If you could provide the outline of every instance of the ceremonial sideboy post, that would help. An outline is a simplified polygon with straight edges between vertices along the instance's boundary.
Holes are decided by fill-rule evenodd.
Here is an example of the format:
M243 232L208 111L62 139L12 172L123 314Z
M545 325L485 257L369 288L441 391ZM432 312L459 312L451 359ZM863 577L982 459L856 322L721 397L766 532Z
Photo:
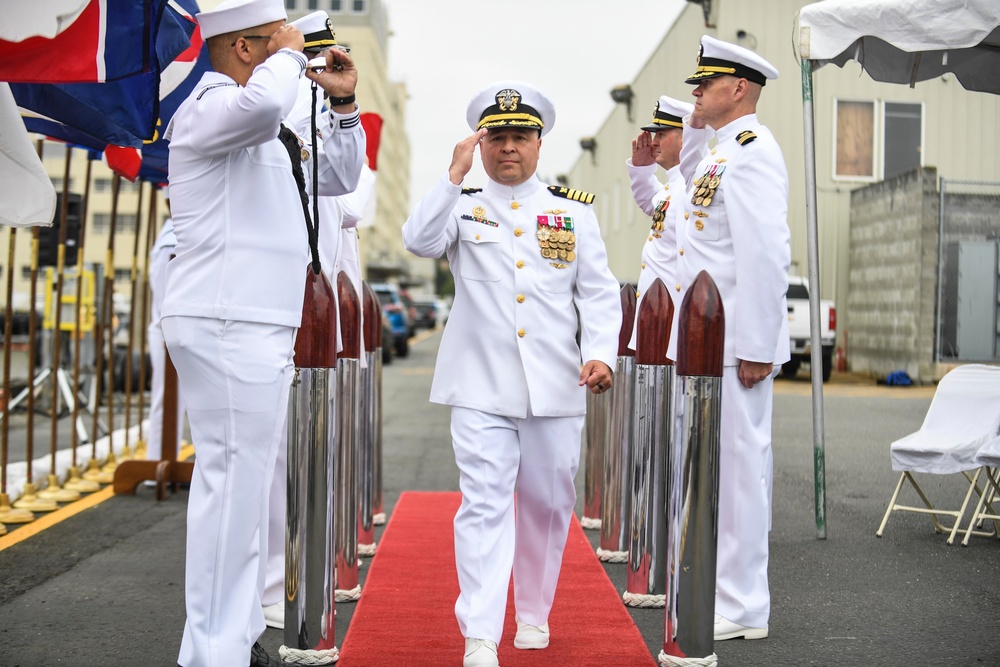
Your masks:
M464 667L495 666L504 619L509 578L513 567L517 633L513 645L520 649L545 649L550 641L548 621L576 497L574 479L579 463L586 391L602 393L610 389L621 316L617 282L610 271L590 193L542 183L535 174L543 136L552 129L556 115L551 101L532 85L519 81L501 81L485 87L472 98L465 115L474 134L457 144L448 170L418 205L402 229L405 247L418 256L436 258L447 252L457 293L440 345L430 401L452 406L451 429L463 500L455 519L456 561L461 592L454 609L465 641ZM472 166L477 146L488 178L484 188L462 187Z

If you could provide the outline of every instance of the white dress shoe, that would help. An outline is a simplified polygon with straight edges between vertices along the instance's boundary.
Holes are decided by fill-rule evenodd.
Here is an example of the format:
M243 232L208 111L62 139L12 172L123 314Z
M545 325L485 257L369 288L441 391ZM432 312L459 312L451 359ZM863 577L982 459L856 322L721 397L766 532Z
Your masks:
M741 638L749 640L753 640L764 639L768 637L768 627L756 628L741 625L731 621L718 614L715 614L714 633L714 640L718 641Z
M517 620L517 630L514 642L515 648L522 649L543 649L547 647L549 643L549 627L547 623L540 626L536 626L523 623Z
M262 607L266 625L271 628L282 629L284 628L284 602L279 602L279 603L269 606Z
M463 663L463 667L499 667L496 643L491 640L475 638L466 638L465 651Z

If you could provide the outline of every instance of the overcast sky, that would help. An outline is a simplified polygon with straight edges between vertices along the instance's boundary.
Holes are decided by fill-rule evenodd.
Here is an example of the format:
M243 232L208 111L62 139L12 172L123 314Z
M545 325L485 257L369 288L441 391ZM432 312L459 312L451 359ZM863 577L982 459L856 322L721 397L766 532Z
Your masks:
M464 119L469 98L484 85L503 79L528 81L546 93L553 101L558 118L552 130L544 137L538 171L540 177L554 184L555 175L568 172L580 153L579 138L595 134L614 107L609 91L616 85L631 82L651 55L684 5L686 0L503 0L495 3L472 0L384 0L393 34L389 42L389 74L393 80L405 82L408 88L407 125L412 159L411 199L414 204L448 168L455 144L472 133ZM473 172L466 179L466 184L481 186L486 178L477 159Z

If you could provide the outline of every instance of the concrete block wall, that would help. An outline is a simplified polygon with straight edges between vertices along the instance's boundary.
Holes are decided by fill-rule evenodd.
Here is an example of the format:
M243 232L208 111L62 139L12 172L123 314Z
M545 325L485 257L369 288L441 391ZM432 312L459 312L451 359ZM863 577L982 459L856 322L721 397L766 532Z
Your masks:
M938 214L937 171L933 168L922 168L851 192L849 251L848 297L844 327L847 333L847 359L850 370L883 378L895 370L903 370L916 382L935 381L934 353L938 242Z

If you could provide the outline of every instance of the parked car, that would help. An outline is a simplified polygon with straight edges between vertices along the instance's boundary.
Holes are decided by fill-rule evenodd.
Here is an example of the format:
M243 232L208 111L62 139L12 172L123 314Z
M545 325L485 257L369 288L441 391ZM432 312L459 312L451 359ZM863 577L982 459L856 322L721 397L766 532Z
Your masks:
M414 304L416 315L414 323L416 328L433 329L438 326L438 309L437 300L433 297L414 297Z
M802 362L810 364L811 354L810 308L808 281L803 277L789 276L787 297L791 359L782 366L782 377L795 377ZM831 300L820 300L820 309L822 380L826 381L830 379L836 334L836 310Z
M404 358L409 355L409 340L411 327L410 320L398 288L394 285L387 283L375 283L371 285L378 297L383 311L386 315L390 325L391 335L383 339L383 348L391 346L397 357Z
M401 301L407 315L409 326L409 337L413 337L415 335L417 327L416 322L418 315L414 301L406 290L400 288L399 293Z
M393 339L393 334L391 325L387 314L383 311L381 315L382 335L382 341L381 352L383 365L391 364L394 350L392 343Z

